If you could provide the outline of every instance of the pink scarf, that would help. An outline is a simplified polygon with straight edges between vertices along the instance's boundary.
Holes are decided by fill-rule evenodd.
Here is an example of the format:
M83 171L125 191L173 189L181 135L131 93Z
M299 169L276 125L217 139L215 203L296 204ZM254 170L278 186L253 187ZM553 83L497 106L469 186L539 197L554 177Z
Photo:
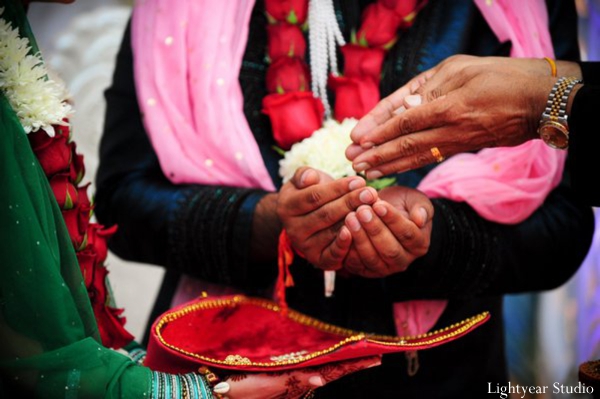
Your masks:
M134 8L132 32L136 86L145 125L165 175L174 183L216 184L243 187L259 187L269 191L275 190L243 112L243 99L238 77L247 39L250 14L254 5L254 0L176 0L140 0ZM421 183L419 188L431 196L467 202L484 218L501 223L518 223L532 214L561 179L565 156L563 152L552 150L540 141L532 141L519 147L482 150L478 153L458 155L438 166ZM513 44L511 55L517 57L553 57L544 0L474 0L500 41L511 40ZM394 315L399 334L406 335L422 334L432 328L445 308L446 301L413 301L394 305Z

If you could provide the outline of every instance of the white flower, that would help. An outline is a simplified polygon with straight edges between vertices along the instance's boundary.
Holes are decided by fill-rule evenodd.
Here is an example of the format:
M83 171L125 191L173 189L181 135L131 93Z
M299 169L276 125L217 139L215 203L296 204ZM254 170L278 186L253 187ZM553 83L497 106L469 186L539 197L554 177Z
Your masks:
M67 125L64 119L69 117L72 112L71 106L66 102L68 92L62 83L48 78L48 73L40 54L30 54L31 48L28 39L19 37L19 31L5 20L0 18L0 88L6 96L11 106L15 111L26 133L34 132L40 129L44 130L51 136L55 135L52 125ZM0 7L0 16L4 10Z
M303 166L309 166L327 173L335 179L347 176L356 175L356 173L352 168L352 164L345 156L345 150L352 142L350 135L351 131L357 123L357 119L345 119L341 124L334 120L327 120L322 128L314 132L311 137L307 138L300 142L293 145L290 150L286 152L284 158L279 161L280 168L279 173L282 178L284 183L290 180L297 169Z

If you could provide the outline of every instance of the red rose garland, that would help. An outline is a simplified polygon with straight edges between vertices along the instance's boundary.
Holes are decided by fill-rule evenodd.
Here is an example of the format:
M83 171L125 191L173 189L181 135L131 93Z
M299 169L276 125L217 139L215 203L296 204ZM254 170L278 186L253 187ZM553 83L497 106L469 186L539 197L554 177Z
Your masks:
M111 300L106 278L108 271L104 265L107 255L106 239L116 232L116 226L109 228L90 222L94 207L87 194L89 184L79 185L85 173L82 155L76 153L76 144L69 141L69 126L55 126L55 136L51 137L42 129L28 135L33 150L49 180L51 188L60 208L70 236L90 299L101 337L104 346L118 349L133 341L134 337L123 328L126 319L120 316L124 311L111 306Z
M268 95L263 99L263 112L270 117L274 137L280 148L287 150L293 144L306 138L323 125L324 109L320 99L316 98L310 90L310 76L309 69L305 61L306 43L301 27L305 25L308 12L308 0L266 0L265 4L267 17L269 24L267 28L269 65L266 78ZM425 5L426 0L379 0L366 7L363 12L360 28L353 36L350 43L341 48L344 59L344 70L342 76L330 76L329 86L335 94L334 117L339 121L349 118L360 118L376 105L380 98L379 85L384 55L396 42L399 29L407 28L412 24L418 10Z

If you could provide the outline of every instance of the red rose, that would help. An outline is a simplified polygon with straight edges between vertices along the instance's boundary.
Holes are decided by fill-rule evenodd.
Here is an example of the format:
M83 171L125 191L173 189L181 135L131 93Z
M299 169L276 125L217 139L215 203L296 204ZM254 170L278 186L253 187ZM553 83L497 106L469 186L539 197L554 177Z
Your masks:
M283 57L278 59L269 66L266 75L267 92L282 94L290 92L303 91L310 90L310 73L307 65L297 57Z
M90 183L85 184L85 185L77 187L78 195L80 206L85 206L89 207L91 206L91 202L88 195L87 190L91 183Z
M61 209L71 209L77 205L79 201L77 188L71 183L69 174L65 173L57 173L50 178L50 185L58 204Z
M123 347L132 342L134 338L124 327L127 318L121 316L125 309L119 309L97 303L93 308L97 323L102 343L106 347L117 349Z
M80 154L76 153L76 145L73 141L70 145L71 152L70 175L72 180L74 184L78 184L82 180L85 173L84 157Z
M373 79L366 77L347 77L341 76L337 77L331 76L328 84L335 93L335 105L334 114L336 119L340 122L347 118L354 118L359 119L367 113L376 105L379 100L379 89L378 85Z
M87 236L87 245L86 250L89 249L93 251L96 255L96 260L100 265L106 260L108 252L106 240L115 233L117 229L116 225L110 228L106 229L103 226L96 223L91 223L88 225Z
M360 29L357 33L358 44L371 47L384 47L390 45L395 41L398 29L402 21L393 10L391 10L379 3L373 3L366 7L363 16Z
M78 224L79 234L84 237L87 233L92 213L92 206L86 206L81 203L78 208L79 212L78 213ZM81 246L75 246L76 250L81 249Z
M315 130L319 129L322 125L324 114L324 109L321 101L313 96L312 92L293 92L284 94L271 94L266 96L263 100L263 112L270 117L272 127L273 135L278 145L283 149L287 150L295 143L300 141L312 135Z
M308 0L266 0L265 5L267 17L271 23L278 21L286 21L291 24L295 24L302 25L306 20L308 12Z
M393 10L401 20L405 18L415 11L417 7L417 0L378 0L382 5L388 9Z
M85 233L87 229L87 223L89 223L89 217L87 218L88 222L82 221L81 210L79 206L73 208L68 210L62 210L62 214L71 239L76 250L82 249L82 245L85 237ZM86 229L81 229L84 225Z
M348 44L341 48L344 58L344 76L351 77L367 76L371 77L374 81L379 82L385 51L381 48L364 47L357 45Z
M76 253L78 261L82 274L86 288L89 290L92 284L94 275L94 270L96 263L96 253L91 249L85 249Z
M287 23L278 23L276 24L268 25L267 29L268 39L268 55L271 61L274 61L281 57L298 57L304 60L306 51L306 42L303 34L301 30L298 26Z
M57 134L53 137L49 137L44 131L40 130L39 131L28 135L32 148L42 167L46 175L50 176L56 173L69 170L71 159L71 151L68 142L68 136L63 134Z
M92 306L103 345L112 348L120 348L131 342L135 338L123 328L126 321L121 315L124 309L117 309L109 306L110 301L106 284L106 277L109 271L103 266L99 265L95 267L93 281L90 291L90 297L92 301Z

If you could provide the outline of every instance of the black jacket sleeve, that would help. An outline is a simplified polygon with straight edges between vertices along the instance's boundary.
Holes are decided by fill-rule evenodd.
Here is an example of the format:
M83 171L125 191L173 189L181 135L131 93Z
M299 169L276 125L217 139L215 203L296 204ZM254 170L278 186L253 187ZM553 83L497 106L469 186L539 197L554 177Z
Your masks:
M133 62L130 41L130 27L128 26L118 55L112 85L105 93L107 104L104 131L100 146L100 164L97 176L96 209L97 216L104 225L119 224L118 232L109 242L110 249L125 259L159 265L210 281L252 288L263 288L271 282L274 276L274 270L267 269L257 273L256 267L261 265L253 265L251 274L247 256L254 208L258 201L265 193L259 190L217 186L187 185L174 185L164 176L143 125L136 96L133 74Z
M594 220L591 208L579 202L569 189L562 187L553 191L542 206L526 220L516 225L504 225L488 221L480 217L466 204L440 199L433 200L435 209L431 249L426 256L413 263L406 272L393 275L384 281L385 288L394 300L403 300L413 298L463 298L552 289L563 284L577 271L589 248L594 230Z
M570 130L569 149L569 160L568 164L571 176L573 190L592 206L600 206L600 185L593 179L588 178L594 176L598 168L597 161L598 157L597 152L600 147L600 138L596 121L598 109L600 109L600 62L581 62L584 86L577 92L572 104L571 113L568 120Z

